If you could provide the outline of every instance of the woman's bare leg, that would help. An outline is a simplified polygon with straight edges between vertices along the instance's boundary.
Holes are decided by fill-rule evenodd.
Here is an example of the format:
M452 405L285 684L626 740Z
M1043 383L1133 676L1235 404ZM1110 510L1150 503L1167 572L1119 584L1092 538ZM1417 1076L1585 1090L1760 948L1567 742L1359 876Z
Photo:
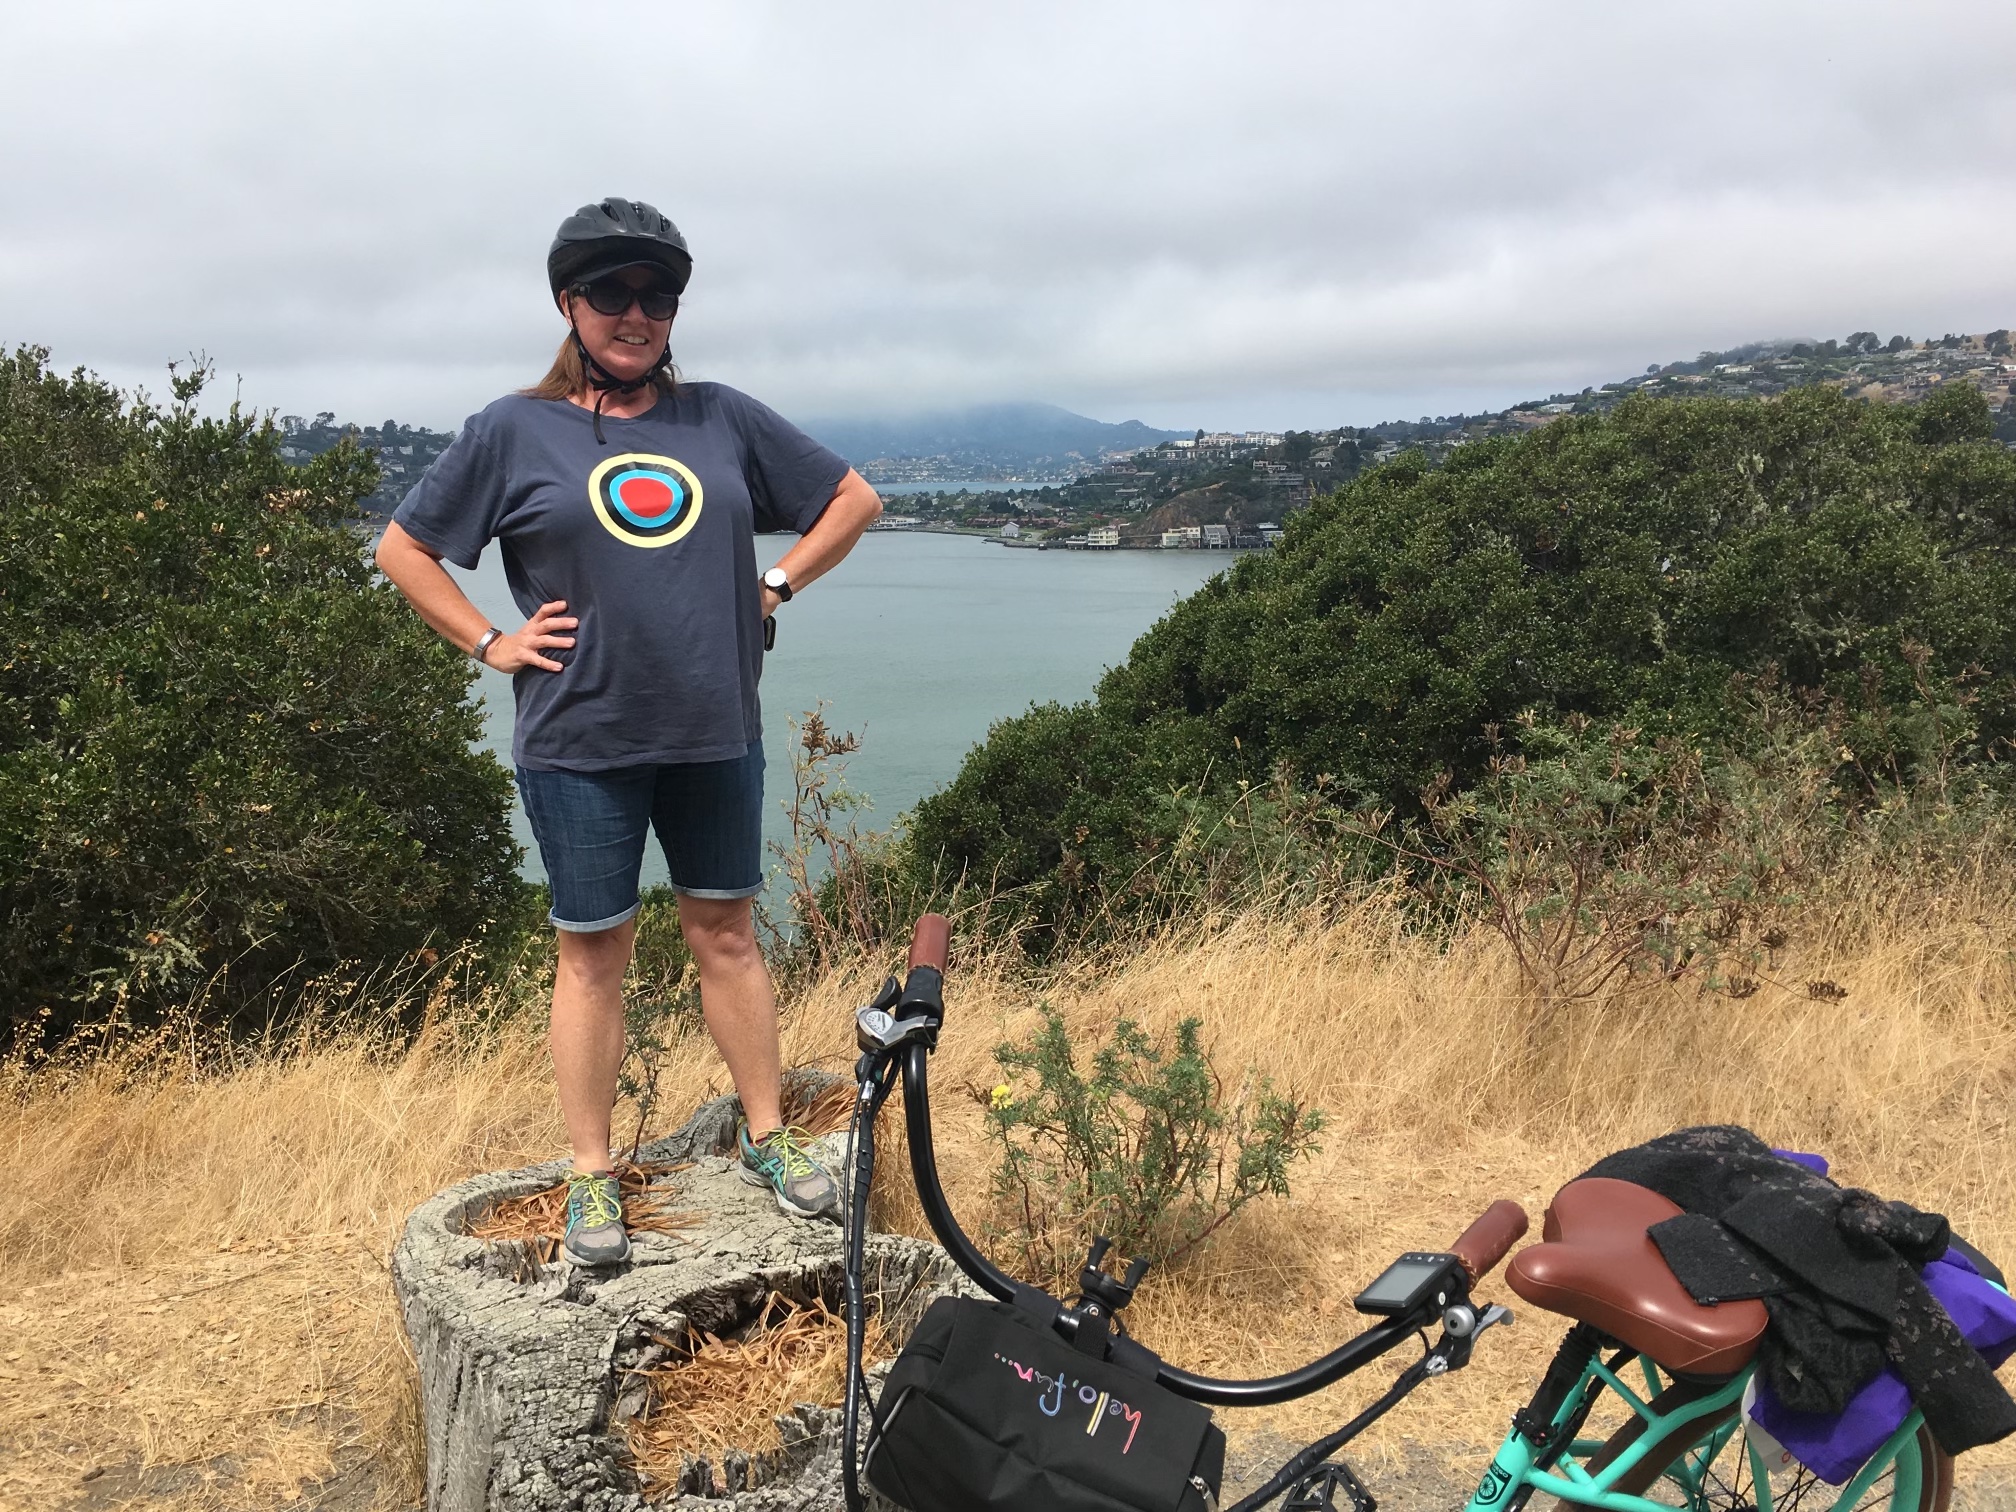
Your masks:
M702 899L681 894L677 901L682 932L699 972L703 1017L734 1082L752 1133L760 1135L783 1124L780 1106L781 1056L775 993L754 932L752 899Z
M624 1011L622 987L634 944L635 919L613 928L590 933L559 931L549 1044L575 1170L597 1172L610 1170L611 1124L624 1048Z

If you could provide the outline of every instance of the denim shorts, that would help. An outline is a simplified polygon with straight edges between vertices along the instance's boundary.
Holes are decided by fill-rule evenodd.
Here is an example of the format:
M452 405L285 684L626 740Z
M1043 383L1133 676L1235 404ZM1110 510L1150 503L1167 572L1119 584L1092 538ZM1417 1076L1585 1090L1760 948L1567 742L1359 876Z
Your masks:
M553 892L550 923L562 931L591 932L614 928L636 915L647 827L656 831L675 891L704 900L751 897L762 890L761 835L764 752L759 740L742 757L712 762L645 765L588 773L517 768L517 779L526 812Z

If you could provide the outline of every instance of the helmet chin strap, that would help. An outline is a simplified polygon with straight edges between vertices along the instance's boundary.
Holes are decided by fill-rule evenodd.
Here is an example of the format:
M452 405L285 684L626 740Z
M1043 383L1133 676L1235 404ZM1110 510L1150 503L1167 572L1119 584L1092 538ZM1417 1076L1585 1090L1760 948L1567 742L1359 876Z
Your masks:
M650 384L660 372L669 365L671 358L669 340L657 359L643 375L631 380L620 379L595 359L585 346L569 313L570 336L583 362L587 382L597 393L593 414L594 433L598 444L607 444L601 427L602 407L609 393L630 394Z

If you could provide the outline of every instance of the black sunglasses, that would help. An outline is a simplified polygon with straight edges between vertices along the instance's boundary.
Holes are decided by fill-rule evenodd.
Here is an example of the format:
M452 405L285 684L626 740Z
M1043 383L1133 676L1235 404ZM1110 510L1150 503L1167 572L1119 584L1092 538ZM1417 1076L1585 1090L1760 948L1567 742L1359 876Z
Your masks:
M591 309L603 315L612 317L623 315L634 301L647 319L658 321L671 319L678 306L679 295L656 284L634 289L618 278L607 277L574 285L569 292L585 298Z

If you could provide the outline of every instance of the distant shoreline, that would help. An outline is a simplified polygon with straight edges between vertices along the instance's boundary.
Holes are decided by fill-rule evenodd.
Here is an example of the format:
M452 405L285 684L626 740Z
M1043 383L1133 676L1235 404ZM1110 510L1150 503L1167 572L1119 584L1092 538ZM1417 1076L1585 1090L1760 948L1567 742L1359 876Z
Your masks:
M992 479L984 480L877 481L870 477L867 482L881 494L891 497L941 493L956 494L1002 493L1039 490L1044 487L1058 487L1059 483L1027 479L1009 480Z
M1123 541L1113 545L1090 546L1033 540L1002 538L997 529L954 525L941 522L927 522L911 526L876 526L870 528L877 536L957 536L1016 550L1040 550L1086 554L1132 551L1209 551L1231 556L1268 549L1263 547L1165 547L1158 541Z
M1165 547L1158 541L1123 541L1117 544L1100 546L1068 545L1063 542L1048 542L1003 539L996 534L967 531L947 531L933 532L941 534L952 533L972 535L979 539L1013 550L1041 550L1093 554L1136 551L1148 552L1181 551L1214 552L1229 556L1266 550L1266 547ZM900 531L895 533L922 533Z

